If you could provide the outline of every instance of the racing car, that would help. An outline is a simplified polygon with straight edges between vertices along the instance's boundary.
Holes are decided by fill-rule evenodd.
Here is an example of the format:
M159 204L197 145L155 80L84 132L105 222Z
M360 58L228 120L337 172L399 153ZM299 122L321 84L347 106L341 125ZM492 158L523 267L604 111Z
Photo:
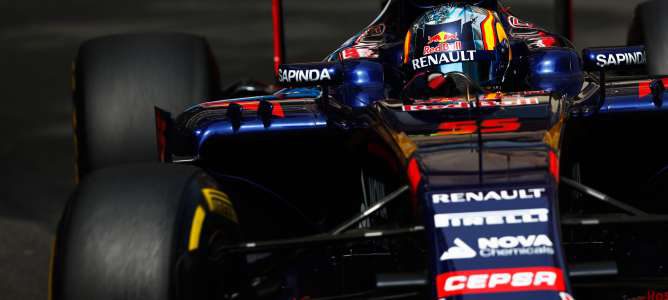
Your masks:
M665 13L668 2L656 0L638 6L627 46L584 49L580 54L569 40L514 15L496 0L454 1L388 0L375 20L319 62L293 64L284 62L281 1L273 0L276 85L242 82L221 88L211 49L203 38L182 34L131 34L97 38L83 44L73 65L74 127L79 185L68 203L57 231L51 262L49 293L52 299L494 299L664 299L668 283L666 232L668 219L668 159L662 137L665 132L668 53Z

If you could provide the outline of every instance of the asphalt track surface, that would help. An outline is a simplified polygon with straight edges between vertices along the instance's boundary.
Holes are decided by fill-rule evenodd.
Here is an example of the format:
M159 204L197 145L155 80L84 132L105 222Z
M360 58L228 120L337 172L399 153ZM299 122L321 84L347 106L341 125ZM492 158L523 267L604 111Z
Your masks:
M0 299L46 299L48 260L54 230L64 205L73 189L73 149L71 124L70 65L80 43L87 39L103 35L128 32L150 32L163 31L192 33L208 37L221 67L223 84L242 78L253 78L269 82L272 78L271 10L269 0L126 0L104 1L76 0L63 1L29 0L1 0L0 5L0 165ZM319 60L343 41L372 20L379 7L379 0L285 0L287 51L290 62ZM575 0L576 44L580 47L624 44L633 9L640 0ZM514 13L552 29L551 0L508 0Z

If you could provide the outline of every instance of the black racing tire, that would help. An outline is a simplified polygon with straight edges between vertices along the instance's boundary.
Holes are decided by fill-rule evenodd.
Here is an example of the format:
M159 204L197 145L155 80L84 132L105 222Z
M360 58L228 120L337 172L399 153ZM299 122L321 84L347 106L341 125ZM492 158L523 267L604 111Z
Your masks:
M200 37L184 34L166 34L132 34L108 36L87 41L80 47L73 69L74 126L76 141L78 171L80 176L97 169L127 163L158 161L158 148L157 144L154 106L172 113L173 118L187 107L216 97L221 92L218 71L207 41Z
M668 12L668 1L662 0L653 0L642 3L636 7L634 18L631 25L627 41L631 45L645 45L647 54L647 70L650 75L668 75L668 21L665 17L666 12Z
M52 260L51 299L58 300L122 299L134 300L209 299L214 295L223 295L234 289L242 276L237 272L241 269L239 262L231 260L223 267L210 262L213 255L212 247L221 243L239 242L238 227L234 206L223 205L227 196L219 191L215 182L197 167L154 163L143 164L119 166L93 172L83 180L68 204L58 229Z

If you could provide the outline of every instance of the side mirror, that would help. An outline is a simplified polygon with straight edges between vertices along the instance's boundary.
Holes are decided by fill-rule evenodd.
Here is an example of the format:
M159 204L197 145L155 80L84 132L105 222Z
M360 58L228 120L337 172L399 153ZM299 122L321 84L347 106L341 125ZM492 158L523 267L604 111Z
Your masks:
M590 72L595 71L618 70L634 69L646 66L646 54L644 46L623 46L621 47L613 47L587 48L583 49L582 56L585 70Z
M344 69L340 62L322 62L318 63L309 63L287 64L283 64L278 67L277 80L280 85L285 86L297 87L302 86L325 85L336 85L342 83L344 78L343 71Z

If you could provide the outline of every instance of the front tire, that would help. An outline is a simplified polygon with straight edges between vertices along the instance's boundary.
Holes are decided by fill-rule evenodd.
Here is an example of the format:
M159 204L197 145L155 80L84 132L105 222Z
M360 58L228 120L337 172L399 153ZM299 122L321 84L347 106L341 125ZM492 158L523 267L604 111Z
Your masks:
M53 260L52 299L83 300L125 299L131 300L188 299L203 299L220 292L221 280L226 277L223 273L219 274L208 261L210 245L215 242L237 242L238 230L236 214L226 195L218 190L214 181L197 168L189 166L154 164L144 164L117 167L94 172L83 181L68 204L66 211L59 227ZM234 273L234 268L216 268Z

